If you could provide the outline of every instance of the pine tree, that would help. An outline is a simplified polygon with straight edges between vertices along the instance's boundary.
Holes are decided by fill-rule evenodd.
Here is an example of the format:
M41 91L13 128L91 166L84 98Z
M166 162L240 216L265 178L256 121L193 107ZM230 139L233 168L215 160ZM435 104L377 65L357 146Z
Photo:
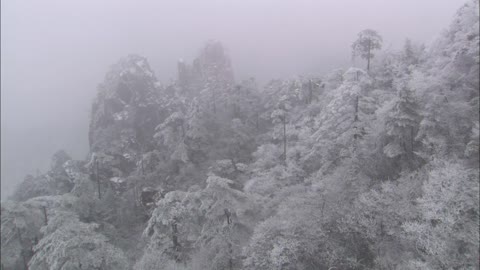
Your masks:
M276 124L276 127L280 127L282 130L281 134L282 137L283 149L282 159L284 163L285 165L287 161L287 132L286 128L288 119L289 112L292 108L291 103L288 98L288 97L284 95L280 99L271 115L272 120L273 118L273 123Z
M385 125L386 133L389 138L388 143L383 149L388 158L394 158L399 157L408 164L413 165L415 158L416 143L415 139L418 129L420 120L418 103L417 102L413 91L407 88L405 88L398 91L398 98L395 100L391 109L388 113L385 120Z
M34 270L43 270L50 269L54 270L69 269L128 269L128 263L122 251L108 243L107 238L95 231L98 227L98 224L92 223L88 224L79 221L77 216L70 212L64 212L58 211L52 218L48 226L42 228L44 236L34 248L34 255L29 263L29 269Z
M382 43L382 38L375 30L367 29L358 33L358 39L352 44L353 56L359 55L363 58L367 60L367 71L371 70L370 69L370 61L374 56L373 51L376 50L381 49Z

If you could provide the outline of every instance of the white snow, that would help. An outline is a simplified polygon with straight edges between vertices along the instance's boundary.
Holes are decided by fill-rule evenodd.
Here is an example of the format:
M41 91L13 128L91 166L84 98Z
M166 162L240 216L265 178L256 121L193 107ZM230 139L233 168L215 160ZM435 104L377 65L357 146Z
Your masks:
M125 182L125 179L118 177L113 177L109 179L111 180L110 181L117 184L120 184Z

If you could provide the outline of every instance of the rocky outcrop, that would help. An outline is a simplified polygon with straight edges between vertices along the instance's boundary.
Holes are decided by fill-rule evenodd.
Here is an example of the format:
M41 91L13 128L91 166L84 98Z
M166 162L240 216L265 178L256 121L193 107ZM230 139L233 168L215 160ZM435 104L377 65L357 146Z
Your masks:
M83 165L81 161L73 161L70 157L64 150L57 151L52 157L51 160L50 170L43 174L38 174L35 176L31 175L27 175L14 192L11 198L17 201L25 201L31 198L42 196L59 195L67 193L71 191L75 183L75 181L83 172Z
M91 153L97 153L101 167L109 168L105 173L107 177L127 175L135 166L136 157L141 153L152 150L154 146L153 139L154 129L160 121L159 117L160 103L159 85L154 74L145 58L137 55L130 55L111 67L105 78L104 82L99 85L97 96L92 106L89 139Z
M201 51L199 56L193 61L192 65L186 64L183 60L179 60L178 65L178 83L182 89L186 92L196 91L196 93L206 87L226 88L234 84L234 80L233 71L230 60L226 53L222 44L217 41L209 41Z

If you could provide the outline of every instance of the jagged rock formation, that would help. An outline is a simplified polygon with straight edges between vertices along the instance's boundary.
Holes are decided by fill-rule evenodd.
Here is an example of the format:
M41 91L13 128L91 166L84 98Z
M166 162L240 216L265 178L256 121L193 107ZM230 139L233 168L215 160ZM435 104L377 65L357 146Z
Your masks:
M178 68L178 83L184 92L190 93L195 90L198 91L206 87L223 88L227 88L233 86L234 80L233 71L229 57L227 56L221 43L217 41L209 41L203 49L198 57L193 61L192 65L186 64L183 60L179 60L177 68Z
M154 145L152 141L155 126L158 125L160 104L158 83L146 59L136 55L130 55L113 66L106 76L104 81L99 87L97 96L92 106L89 136L90 148L91 153L97 153L97 157L101 157L102 167L112 166L115 170L105 171L107 177L126 175L135 167L135 156L152 149Z
M89 136L90 153L87 165L91 180L98 182L99 190L112 186L116 191L125 190L124 185L135 186L139 198L142 188L157 188L168 179L179 184L186 181L193 181L195 177L185 177L181 171L186 162L192 161L198 164L204 162L214 139L211 135L206 137L205 123L210 123L213 128L217 129L213 114L225 111L228 107L228 93L233 90L234 79L230 61L220 42L212 41L207 43L191 66L179 62L178 82L166 87L161 87L145 58L135 55L130 55L111 67L104 80L99 86L97 96L92 107Z

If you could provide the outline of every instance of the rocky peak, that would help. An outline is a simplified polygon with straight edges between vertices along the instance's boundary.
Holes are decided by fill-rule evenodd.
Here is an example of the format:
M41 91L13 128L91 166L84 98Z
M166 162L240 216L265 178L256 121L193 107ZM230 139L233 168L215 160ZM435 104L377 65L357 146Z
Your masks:
M192 65L186 64L183 60L179 60L178 65L178 80L180 85L184 87L191 87L202 88L207 84L214 84L218 87L224 87L228 85L233 85L234 81L233 71L230 60L222 44L218 41L209 41L201 51L198 57L193 61Z
M160 102L158 82L146 58L136 55L129 55L111 67L110 71L106 74L104 82L99 85L97 96L92 106L89 139L91 152L101 152L112 157L121 157L120 159L127 157L132 157L151 147L154 129L158 122ZM112 158L120 165L125 162Z
M144 106L156 101L157 93L157 80L148 63L147 59L143 57L135 55L130 55L125 58L120 60L117 64L113 65L107 74L103 83L99 87L96 103L103 101L108 101L104 110L108 113L116 113L129 106L133 106L137 107Z

